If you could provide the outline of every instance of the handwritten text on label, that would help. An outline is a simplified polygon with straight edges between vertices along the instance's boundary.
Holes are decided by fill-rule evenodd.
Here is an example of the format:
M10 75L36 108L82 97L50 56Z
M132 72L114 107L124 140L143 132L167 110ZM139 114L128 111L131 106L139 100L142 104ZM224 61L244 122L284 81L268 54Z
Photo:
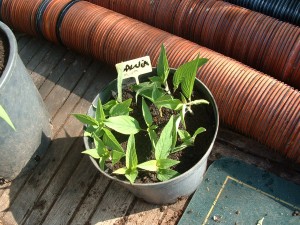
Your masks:
M133 77L137 78L139 75L147 73L152 71L152 68L150 58L149 56L144 56L146 57L143 57L128 61L117 64L116 65L117 71L122 71L123 75L123 79L130 78L128 77Z

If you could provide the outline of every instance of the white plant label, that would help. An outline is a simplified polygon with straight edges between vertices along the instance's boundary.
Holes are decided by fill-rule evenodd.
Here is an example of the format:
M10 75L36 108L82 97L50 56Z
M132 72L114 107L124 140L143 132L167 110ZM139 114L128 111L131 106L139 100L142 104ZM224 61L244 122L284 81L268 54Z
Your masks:
M126 78L134 77L138 84L138 76L139 76L146 73L152 72L152 67L151 63L150 58L149 56L146 56L139 58L124 62L117 64L116 65L117 72L122 74L123 79L128 79Z

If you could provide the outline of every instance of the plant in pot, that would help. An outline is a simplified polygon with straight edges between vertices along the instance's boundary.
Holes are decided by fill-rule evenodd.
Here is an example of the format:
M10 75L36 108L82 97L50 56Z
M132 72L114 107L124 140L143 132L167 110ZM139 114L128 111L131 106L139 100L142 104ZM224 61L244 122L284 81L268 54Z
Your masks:
M82 152L88 154L96 167L106 176L118 182L127 188L134 194L150 203L163 204L175 202L179 197L191 194L201 182L206 168L208 156L212 148L218 129L218 113L215 101L207 88L196 77L197 70L209 60L198 57L194 60L183 64L176 70L169 68L165 49L162 45L157 67L151 72L138 77L135 82L124 78L123 70L118 69L118 79L110 83L94 100L87 115L79 114L73 114L77 119L85 124L84 142L87 150Z

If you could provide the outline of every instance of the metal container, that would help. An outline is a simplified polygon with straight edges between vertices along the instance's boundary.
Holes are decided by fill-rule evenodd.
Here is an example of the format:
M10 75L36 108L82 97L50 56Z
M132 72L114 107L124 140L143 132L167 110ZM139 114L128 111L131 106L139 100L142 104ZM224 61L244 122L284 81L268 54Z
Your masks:
M20 172L28 172L36 163L33 157L42 156L50 143L51 131L49 120L49 116L46 110L41 97L18 54L17 49L17 45L15 37L9 28L4 24L0 22L0 32L3 32L7 39L9 46L9 55L8 60L2 75L0 78L0 104L4 107L15 127L16 131L13 130L4 120L0 119L0 177L11 180L15 178Z
M136 196L150 203L157 204L166 204L173 203L180 197L192 194L203 180L203 176L206 170L208 157L211 151L217 135L219 120L217 105L211 93L203 83L197 79L195 83L194 90L201 93L210 103L208 113L214 125L212 128L205 128L209 129L213 129L213 135L209 137L209 144L204 155L194 166L184 173L170 180L158 183L142 184L138 183L130 184L129 182L123 181L111 176L106 172L101 170L96 160L92 158L91 159L93 163L100 172L108 178L117 182L126 188ZM96 96L92 104L96 106L99 97L103 103L107 102L111 97L111 91L117 91L117 81L114 80ZM92 140L84 136L84 142L86 149L92 148ZM140 80L144 80L151 75L153 76L156 70L152 72L141 76ZM95 110L92 105L88 111L88 115L93 116L95 115ZM122 83L129 82L130 81L126 80ZM171 73L173 72L176 70L172 70Z

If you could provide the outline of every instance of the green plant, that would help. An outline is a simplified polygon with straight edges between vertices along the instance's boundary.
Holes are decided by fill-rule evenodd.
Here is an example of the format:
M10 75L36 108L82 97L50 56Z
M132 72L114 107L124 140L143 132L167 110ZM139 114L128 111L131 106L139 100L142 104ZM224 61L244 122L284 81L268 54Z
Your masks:
M10 119L10 118L3 107L2 106L1 104L0 106L0 118L1 118L8 124L9 124L10 127L15 130L15 128L11 120Z
M131 88L136 93L135 100L137 104L142 104L142 111L143 117L146 127L142 129L137 119L130 116L132 99L130 98L122 102L122 84L123 76L122 71L118 71L118 96L104 104L99 99L95 111L95 118L81 114L73 114L77 119L86 125L85 135L93 139L94 147L83 152L98 160L101 169L105 171L105 164L108 162L115 165L125 156L125 166L117 169L113 171L114 174L123 175L133 184L140 170L144 170L153 172L157 175L157 179L161 181L168 180L180 174L172 168L181 162L171 159L169 156L194 144L197 135L205 131L205 128L201 127L196 130L192 136L186 129L185 118L186 113L193 113L191 106L201 104L209 104L207 100L202 99L192 100L191 98L197 71L199 67L205 64L208 60L198 56L195 60L186 63L180 66L176 71L173 77L172 86L168 85L170 70L164 46L162 45L157 67L157 76L150 77L148 82L134 84ZM148 161L139 163L136 149L135 134L142 132L148 135L152 146L154 158ZM159 111L161 116L163 107L173 112L165 126L158 132L159 128L154 122L149 105L154 105ZM129 136L125 152L121 144L113 133L118 133ZM180 98L174 97L175 91ZM173 90L169 89L173 86ZM181 91L178 91L180 86Z

